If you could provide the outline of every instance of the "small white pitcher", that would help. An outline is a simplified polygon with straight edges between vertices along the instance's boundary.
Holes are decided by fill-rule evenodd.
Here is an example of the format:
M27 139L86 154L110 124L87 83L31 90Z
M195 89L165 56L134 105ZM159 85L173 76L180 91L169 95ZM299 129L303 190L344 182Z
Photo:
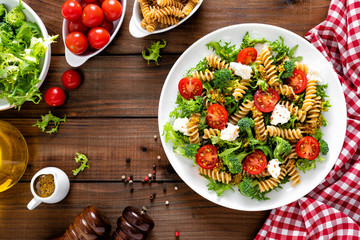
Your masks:
M51 204L59 202L64 199L67 195L69 191L70 187L70 182L68 177L65 172L64 173L61 169L54 167L47 167L38 171L33 177L30 184L30 190L34 197L28 204L27 207L30 210L32 210L38 206L42 202ZM35 192L34 189L34 182L38 176L42 175L46 175L44 174L50 174L54 176L55 189L52 195L48 197L43 198L38 196Z

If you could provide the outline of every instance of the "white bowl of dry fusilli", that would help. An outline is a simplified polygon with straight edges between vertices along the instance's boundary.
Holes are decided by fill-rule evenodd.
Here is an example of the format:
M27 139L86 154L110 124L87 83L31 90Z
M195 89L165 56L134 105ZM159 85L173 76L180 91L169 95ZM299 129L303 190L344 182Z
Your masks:
M171 0L135 0L133 10L133 14L129 26L129 31L133 37L140 38L153 34L161 33L172 29L178 26L192 16L199 8L204 0L183 0L179 1Z

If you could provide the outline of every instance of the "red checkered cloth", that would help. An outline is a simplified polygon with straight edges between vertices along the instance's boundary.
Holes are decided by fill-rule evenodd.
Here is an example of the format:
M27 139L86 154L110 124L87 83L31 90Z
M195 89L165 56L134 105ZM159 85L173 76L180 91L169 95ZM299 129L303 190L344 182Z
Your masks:
M278 240L283 239L360 239L360 119L360 4L360 0L332 0L327 19L307 33L305 37L332 63L341 81L347 105L347 130L343 148L334 167L321 184L306 196L285 206L272 210L268 218L256 237L255 240L270 239Z

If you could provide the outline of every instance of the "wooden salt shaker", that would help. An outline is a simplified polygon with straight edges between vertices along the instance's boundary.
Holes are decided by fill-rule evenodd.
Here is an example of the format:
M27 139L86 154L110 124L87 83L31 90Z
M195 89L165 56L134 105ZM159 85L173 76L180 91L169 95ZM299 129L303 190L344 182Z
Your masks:
M117 227L112 236L112 240L145 240L148 234L154 227L154 223L150 216L146 214L146 208L143 207L141 211L134 207L128 205L123 211L122 216L119 217L117 221Z
M71 224L63 235L52 240L69 240L88 239L86 240L95 239L102 239L110 234L111 228L110 222L105 215L100 212L96 207L92 206L88 206L88 207L84 209L81 213L77 215L73 223Z

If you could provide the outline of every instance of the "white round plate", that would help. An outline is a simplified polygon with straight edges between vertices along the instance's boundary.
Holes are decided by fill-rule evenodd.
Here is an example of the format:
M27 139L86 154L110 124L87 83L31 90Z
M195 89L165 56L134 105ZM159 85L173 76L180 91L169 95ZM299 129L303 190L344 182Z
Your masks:
M32 8L30 8L23 0L21 5L25 8L22 10L26 17L26 21L29 21L37 23L41 31L43 39L48 37L48 33L46 28L44 24L40 18L35 12ZM38 83L37 87L40 88L47 75L49 69L51 57L51 45L49 45L45 54L45 55L40 63L40 67L42 67L42 70L40 74L39 79L42 81ZM18 6L19 2L18 0L0 0L0 4L4 4L7 10L9 11L15 7ZM9 109L15 107L15 105L10 105L6 99L0 99L0 111Z
M341 150L345 136L346 126L346 110L345 99L337 76L330 64L319 51L303 38L287 30L275 26L260 24L240 24L223 28L213 32L205 36L196 42L183 53L174 65L168 75L164 84L161 94L159 106L158 119L159 131L163 135L163 127L169 120L169 113L174 109L179 80L184 76L189 69L193 67L201 60L213 52L207 49L206 44L212 41L230 42L239 46L245 33L248 31L251 38L263 37L267 40L273 41L277 39L281 36L285 39L285 44L291 48L296 45L300 45L299 46L294 56L303 56L303 61L316 68L319 72L320 76L324 83L328 83L327 93L330 97L330 102L333 106L324 115L330 124L323 129L324 135L324 139L329 143L329 151L323 163L317 163L316 168L304 173L300 171L301 183L293 188L290 182L282 185L282 189L270 192L267 196L271 200L260 201L242 196L235 186L234 191L228 190L221 197L217 197L215 192L209 191L206 186L208 181L198 174L197 167L193 167L193 161L185 158L173 152L171 142L165 143L164 136L160 136L166 154L173 167L184 182L196 192L205 198L219 205L237 210L256 211L272 209L282 206L297 200L305 195L315 188L326 176L332 168L336 161Z

